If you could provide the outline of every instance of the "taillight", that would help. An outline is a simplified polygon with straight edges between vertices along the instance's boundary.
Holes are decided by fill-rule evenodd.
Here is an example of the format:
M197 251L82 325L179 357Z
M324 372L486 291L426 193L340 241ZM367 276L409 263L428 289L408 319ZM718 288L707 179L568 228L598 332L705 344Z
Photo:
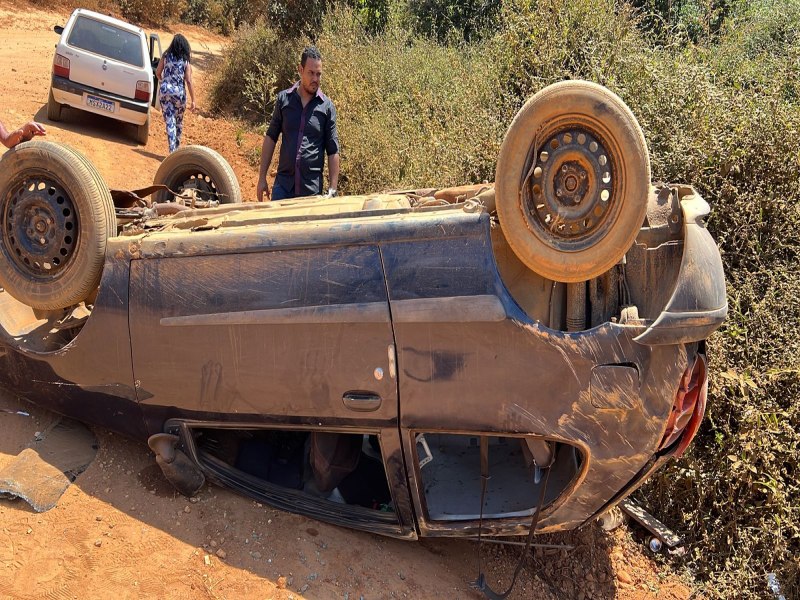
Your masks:
M149 81L137 81L136 85L135 100L148 101L150 100L151 82Z
M69 78L70 70L70 60L60 54L56 54L54 59L53 66L53 74L60 77Z
M704 355L698 354L695 359L694 363L687 368L681 380L663 438L659 449L667 448L680 438L679 442L673 451L673 455L677 458L684 452L696 434L705 412L707 393L706 361Z

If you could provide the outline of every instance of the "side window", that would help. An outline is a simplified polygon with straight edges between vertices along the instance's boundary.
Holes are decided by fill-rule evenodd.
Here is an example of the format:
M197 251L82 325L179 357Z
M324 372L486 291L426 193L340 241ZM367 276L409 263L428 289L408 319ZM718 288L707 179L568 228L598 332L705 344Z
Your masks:
M244 485L265 497L265 501L284 490L291 493L300 492L310 500L325 501L338 505L343 509L369 509L388 517L396 512L386 474L380 441L378 433L346 433L315 431L261 429L257 430L209 428L192 430L200 462L207 468L224 472L237 485Z
M553 468L546 484L545 504L555 501L580 472L581 454L569 445L549 441L533 436L508 437L485 436L488 447L488 478L483 507L483 519L490 519L525 516L534 513L540 494L544 469ZM417 432L414 436L416 452L416 466L419 472L423 496L429 519L437 521L478 520L481 515L481 491L482 481L480 449L482 436L431 432Z

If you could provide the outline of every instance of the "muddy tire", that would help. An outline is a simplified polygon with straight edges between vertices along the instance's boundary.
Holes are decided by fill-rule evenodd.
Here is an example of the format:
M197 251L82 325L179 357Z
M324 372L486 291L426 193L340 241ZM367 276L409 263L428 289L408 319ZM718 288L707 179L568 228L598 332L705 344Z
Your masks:
M650 173L648 150L641 128L632 113L620 98L600 85L583 81L565 81L549 86L532 97L517 114L504 138L496 171L496 203L500 223L512 249L527 267L549 279L564 282L586 281L607 271L622 258L633 242L643 222L647 208Z
M203 146L186 146L178 149L165 158L159 167L155 176L154 184L163 184L176 193L180 193L188 189L195 189L202 200L217 200L222 204L242 203L242 197L239 183L233 170L226 160L214 150ZM159 203L173 200L172 195L166 191L156 192L155 198Z
M33 141L19 145L5 154L0 162L0 286L16 299L34 308L52 310L72 306L87 298L98 287L104 264L107 238L116 234L116 223L113 203L108 188L97 170L82 156L70 148L46 141Z
M51 121L56 122L61 120L62 105L55 100L53 93L51 88L49 93L47 107L47 118Z
M148 141L149 137L149 132L151 119L149 113L146 122L142 125L136 126L136 141L142 145L146 145Z

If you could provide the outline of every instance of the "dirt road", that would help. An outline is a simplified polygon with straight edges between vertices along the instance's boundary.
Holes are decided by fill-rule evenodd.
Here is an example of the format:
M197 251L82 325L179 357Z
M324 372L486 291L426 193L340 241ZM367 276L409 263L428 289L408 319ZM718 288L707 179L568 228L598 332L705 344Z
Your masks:
M146 446L98 429L99 455L51 511L39 515L21 501L0 500L0 599L181 598L243 599L334 598L482 598L468 586L477 574L477 546L473 542L445 540L411 543L350 531L265 507L222 489L208 485L193 502L175 494L163 478ZM168 146L158 112L146 147L135 144L129 126L92 115L67 110L63 122L49 123L45 115L53 49L57 39L51 27L64 22L69 12L44 12L32 6L0 4L0 83L4 90L0 116L10 128L34 118L46 124L49 139L76 147L89 157L112 188L133 189L149 185ZM549 537L547 542L573 545L574 550L536 553L522 574L512 598L686 598L691 591L672 574L663 574L624 529L608 535L591 526L581 532ZM200 112L187 115L184 143L203 143L221 152L235 168L246 199L254 199L256 171L246 158L261 140L232 121L211 117L204 100L208 79L225 40L196 28L181 27L193 45ZM0 468L33 442L36 433L44 430L57 418L7 394L0 394ZM519 548L484 547L490 584L501 591L511 579ZM171 37L170 32L160 32L164 48ZM11 414L24 410L31 416Z
M47 127L47 139L67 144L79 150L93 162L112 189L136 189L150 185L160 162L167 155L168 147L164 125L160 112L153 112L149 141L145 147L134 142L134 127L109 118L70 109L65 110L63 119L57 123L47 121L46 102L49 88L54 48L59 39L52 26L66 23L70 11L46 12L34 8L0 3L0 19L3 41L0 45L0 81L4 87L3 99L0 103L0 118L11 129L33 118ZM199 28L180 26L192 45L198 104L197 112L186 112L183 144L202 144L215 149L225 156L237 172L245 199L255 200L256 170L247 162L246 153L261 144L257 135L245 133L242 127L233 122L210 118L205 98L208 88L206 84L225 40ZM167 47L174 33L158 30L163 50Z

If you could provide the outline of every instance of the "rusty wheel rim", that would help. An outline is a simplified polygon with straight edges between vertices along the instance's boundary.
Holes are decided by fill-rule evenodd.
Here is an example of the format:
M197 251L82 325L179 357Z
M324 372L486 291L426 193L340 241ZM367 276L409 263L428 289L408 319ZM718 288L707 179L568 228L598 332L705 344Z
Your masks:
M194 170L180 173L175 176L173 180L175 184L168 186L180 194L185 192L194 193L197 199L203 201L211 201L218 200L218 195L217 186L213 179L206 173L195 168Z
M77 247L79 226L78 215L71 197L59 183L46 176L30 176L12 188L14 192L7 197L2 217L3 241L8 250L7 254L20 272L37 280L47 280L55 278L63 271L73 257Z
M583 127L566 127L549 136L529 157L527 170L529 174L523 187L523 208L531 229L542 239L555 248L565 251L578 251L589 247L599 238L605 235L613 221L615 199L615 161L612 153L598 135Z

